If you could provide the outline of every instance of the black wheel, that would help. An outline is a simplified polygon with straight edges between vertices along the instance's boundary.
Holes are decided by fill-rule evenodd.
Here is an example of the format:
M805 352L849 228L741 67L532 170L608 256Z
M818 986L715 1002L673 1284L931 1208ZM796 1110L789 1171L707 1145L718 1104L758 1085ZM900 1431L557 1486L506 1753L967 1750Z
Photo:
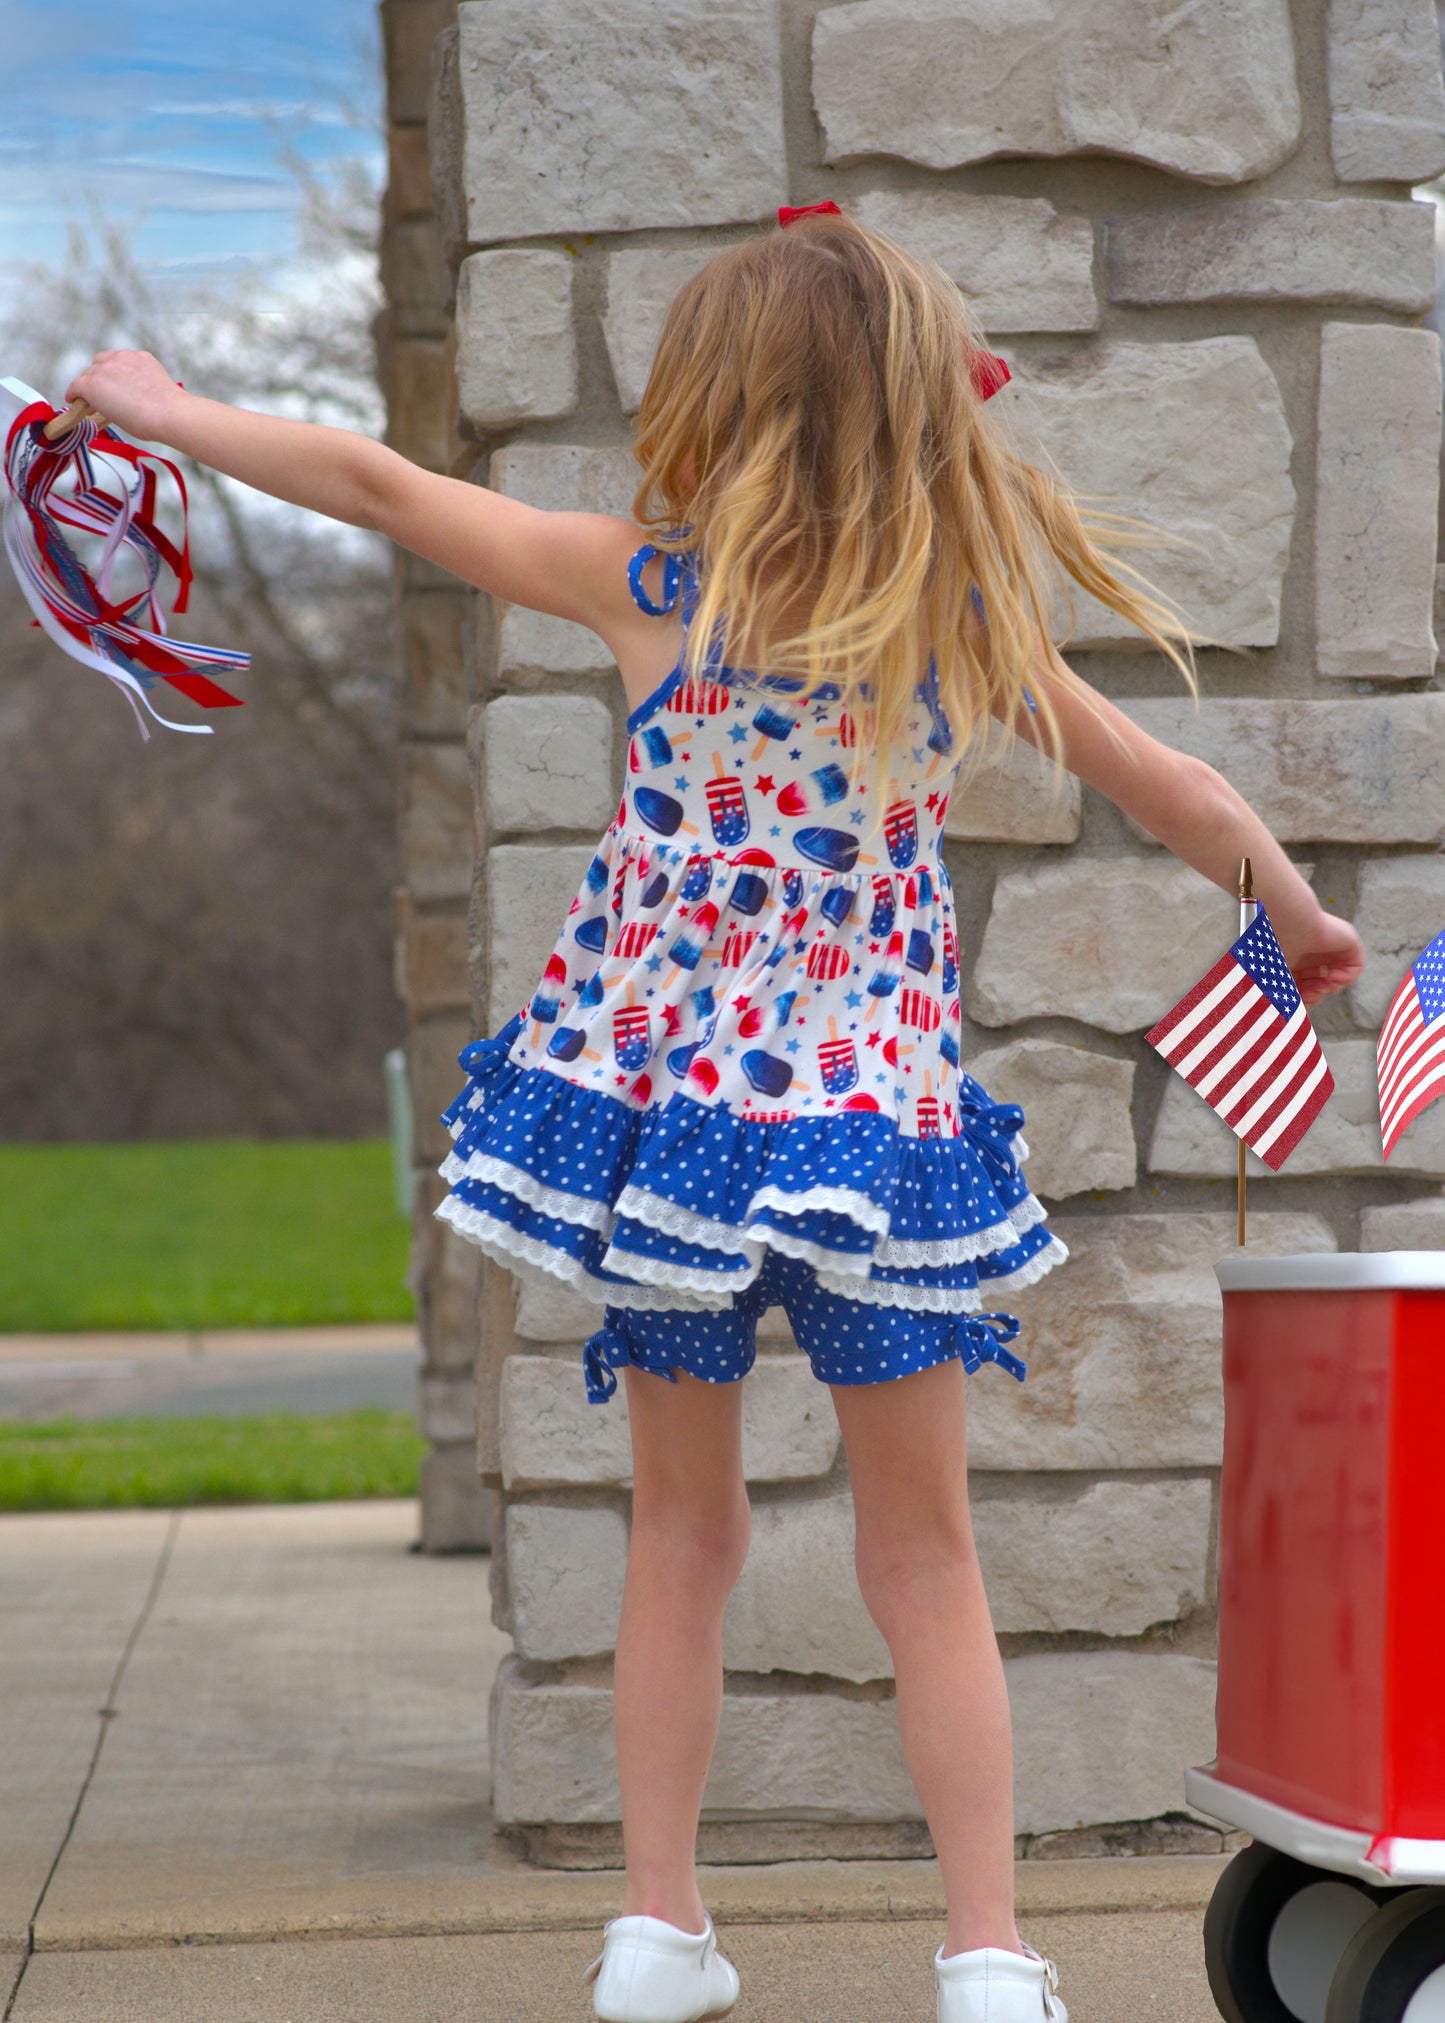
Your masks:
M1329 1994L1324 2023L1445 2023L1445 1888L1415 1888L1377 1910L1352 1936L1340 1959Z
M1324 1871L1257 1843L1237 1854L1219 1879L1204 1918L1204 1943L1209 1984L1218 2010L1228 2023L1326 2023L1326 2002L1335 1970L1348 1943L1394 1892Z

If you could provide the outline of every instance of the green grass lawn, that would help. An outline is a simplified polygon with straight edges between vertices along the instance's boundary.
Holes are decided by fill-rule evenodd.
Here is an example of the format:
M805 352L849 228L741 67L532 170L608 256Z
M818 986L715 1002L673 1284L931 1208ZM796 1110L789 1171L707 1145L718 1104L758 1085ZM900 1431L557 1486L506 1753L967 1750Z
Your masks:
M402 1320L412 1317L412 1299L404 1285L410 1233L394 1204L388 1144L383 1140L205 1140L107 1144L0 1144L0 1332L106 1329L193 1329Z
M409 1413L369 1408L341 1414L306 1416L279 1414L248 1419L140 1420L0 1425L0 1513L250 1503L282 1503L415 1495L423 1444Z

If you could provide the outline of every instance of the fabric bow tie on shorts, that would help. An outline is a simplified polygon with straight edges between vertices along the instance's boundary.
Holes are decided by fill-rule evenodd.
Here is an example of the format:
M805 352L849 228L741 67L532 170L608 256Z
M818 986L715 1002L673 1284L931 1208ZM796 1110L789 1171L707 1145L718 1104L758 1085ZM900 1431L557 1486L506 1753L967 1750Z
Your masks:
M971 379L974 391L980 401L987 401L1011 380L1010 368L1002 357L970 345L968 349ZM798 207L783 205L778 209L778 224L781 229L787 229L800 219L815 215L844 215L835 201L827 200L822 202Z

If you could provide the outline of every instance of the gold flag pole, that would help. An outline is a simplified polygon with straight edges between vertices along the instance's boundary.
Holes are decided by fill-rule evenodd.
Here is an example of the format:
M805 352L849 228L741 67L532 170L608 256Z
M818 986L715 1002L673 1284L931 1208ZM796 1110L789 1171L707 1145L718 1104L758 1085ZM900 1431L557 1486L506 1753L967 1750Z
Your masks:
M1254 922L1255 910L1251 861L1246 855L1241 864L1238 895L1240 902L1240 930L1241 934ZM1237 1165L1237 1245L1243 1247L1246 1240L1246 1144L1241 1137L1238 1142Z

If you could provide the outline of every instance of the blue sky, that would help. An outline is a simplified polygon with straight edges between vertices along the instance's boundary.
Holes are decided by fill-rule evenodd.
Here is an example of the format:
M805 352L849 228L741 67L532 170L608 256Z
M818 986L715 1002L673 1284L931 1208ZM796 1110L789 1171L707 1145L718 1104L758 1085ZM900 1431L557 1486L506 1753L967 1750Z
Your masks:
M363 151L380 158L381 90L375 0L57 0L0 0L0 265L51 255L62 241L65 216L96 198L113 217L141 222L135 243L157 274L238 259L274 259L291 245L292 188L276 157L276 128L314 164Z

